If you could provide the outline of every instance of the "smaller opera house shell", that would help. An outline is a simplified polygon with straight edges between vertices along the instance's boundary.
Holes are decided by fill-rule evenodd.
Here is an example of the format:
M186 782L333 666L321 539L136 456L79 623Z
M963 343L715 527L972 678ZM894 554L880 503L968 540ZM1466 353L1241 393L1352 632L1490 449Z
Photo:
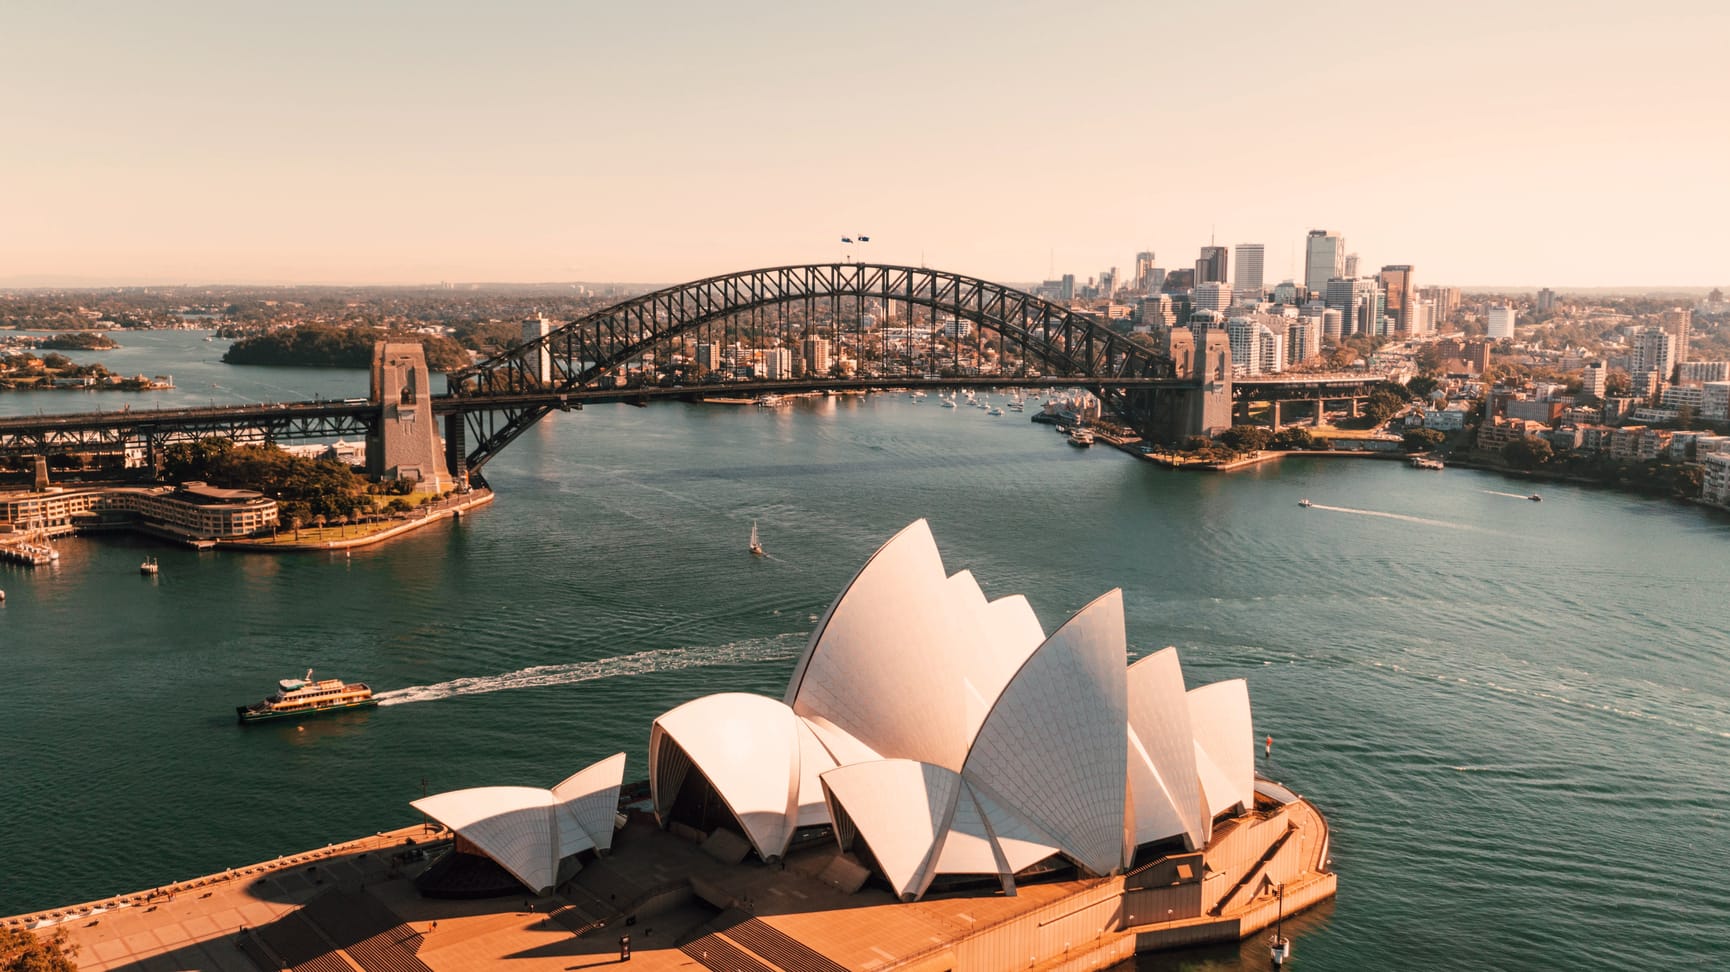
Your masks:
M734 829L762 861L778 862L798 839L832 839L866 863L904 900L918 900L939 880L994 880L1012 895L1018 878L1069 866L1096 877L1120 873L1135 861L1138 847L1197 850L1207 847L1216 817L1255 807L1254 738L1246 684L1236 679L1186 690L1175 649L1168 648L1128 664L1121 592L1104 593L1047 636L1024 596L987 600L970 572L947 575L928 525L921 519L894 536L859 571L817 625L781 700L736 692L701 697L663 714L653 724L648 755L653 810L663 825Z

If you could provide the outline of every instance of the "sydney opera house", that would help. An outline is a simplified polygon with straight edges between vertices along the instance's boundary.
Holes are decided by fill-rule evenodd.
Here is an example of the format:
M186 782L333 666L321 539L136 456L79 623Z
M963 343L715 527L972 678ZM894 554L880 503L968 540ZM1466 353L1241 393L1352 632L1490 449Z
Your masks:
M654 921L678 933L677 957L713 968L905 968L1098 967L1142 950L1241 938L1333 893L1326 822L1307 800L1258 774L1249 694L1243 679L1186 687L1175 648L1129 660L1121 591L1105 592L1048 635L1024 596L988 600L969 571L947 574L927 523L919 520L892 538L857 573L817 624L781 698L730 692L695 698L655 718L648 741L647 791L624 787L624 753L586 768L553 788L489 787L433 795L413 804L452 832L458 852L492 861L530 892L555 895L591 919L583 931Z

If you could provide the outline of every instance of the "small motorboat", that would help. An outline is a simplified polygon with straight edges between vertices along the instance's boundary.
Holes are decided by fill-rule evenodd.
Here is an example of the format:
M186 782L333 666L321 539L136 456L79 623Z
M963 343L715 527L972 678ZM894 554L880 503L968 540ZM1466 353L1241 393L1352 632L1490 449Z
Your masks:
M1538 494L1534 493L1527 496L1526 498L1531 501L1536 502L1542 502L1542 497Z
M1298 505L1303 508L1310 508L1314 504L1307 498L1301 498Z
M159 572L159 565L155 557L148 557L141 563L139 567L141 574L149 576L157 575Z

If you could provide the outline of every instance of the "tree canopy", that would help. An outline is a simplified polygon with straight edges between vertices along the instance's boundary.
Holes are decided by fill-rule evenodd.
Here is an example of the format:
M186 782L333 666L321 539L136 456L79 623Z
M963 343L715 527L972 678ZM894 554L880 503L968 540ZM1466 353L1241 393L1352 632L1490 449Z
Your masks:
M340 327L323 324L304 324L236 340L224 354L222 360L230 364L370 368L375 342L386 339L420 344L425 348L429 367L432 371L447 371L467 366L471 362L466 351L456 342L442 336L394 332L370 327Z
M0 972L76 972L77 966L73 959L78 947L69 943L65 929L58 929L46 936L39 936L27 929L0 927Z
M279 521L286 522L297 516L305 520L317 515L335 516L348 515L371 507L365 480L335 459L311 459L295 456L273 446L236 446L229 439L209 437L188 443L178 443L167 448L164 459L164 475L172 482L203 481L219 487L257 490L279 501Z

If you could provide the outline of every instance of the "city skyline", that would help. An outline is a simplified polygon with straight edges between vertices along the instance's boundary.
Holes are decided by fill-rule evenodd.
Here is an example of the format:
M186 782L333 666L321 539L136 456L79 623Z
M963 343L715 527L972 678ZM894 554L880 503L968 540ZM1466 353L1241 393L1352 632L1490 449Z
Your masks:
M1382 265L1415 265L1420 282L1480 287L1710 287L1725 280L1714 231L1730 218L1721 172L1730 133L1711 122L1730 89L1712 46L1730 24L1730 12L1704 3L1661 3L1632 16L1617 6L1463 4L1433 13L1350 3L1325 12L1257 2L1230 16L1266 40L1223 47L1181 40L1217 35L1223 14L1135 5L816 8L682 6L667 14L522 2L484 11L441 5L236 10L214 5L17 10L0 47L11 152L0 160L10 231L0 235L0 286L213 283L417 284L444 281L680 281L748 267L842 259L841 236L868 234L853 258L936 267L1012 282L1133 267L1136 251L1153 250L1161 268L1192 267L1203 245L1265 244L1265 285L1303 277L1306 232L1338 232L1369 274ZM1336 132L1362 133L1342 157ZM1668 149L1638 135L1663 132Z

